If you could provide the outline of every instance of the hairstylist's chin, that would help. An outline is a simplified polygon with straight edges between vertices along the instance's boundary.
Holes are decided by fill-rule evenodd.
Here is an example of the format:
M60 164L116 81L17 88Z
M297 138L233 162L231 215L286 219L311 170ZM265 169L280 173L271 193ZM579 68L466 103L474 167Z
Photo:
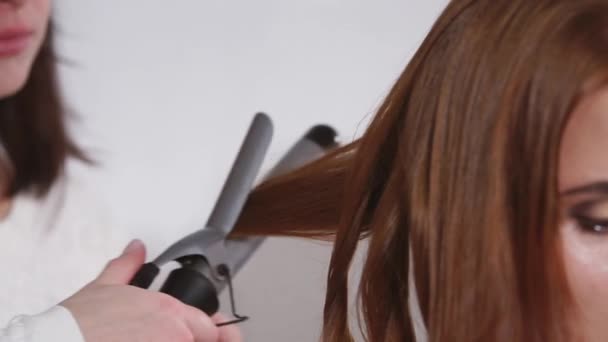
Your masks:
M41 30L40 32L24 28L7 29L0 30L0 76L0 98L10 96L18 92L26 83L42 42L42 35L45 31Z
M30 73L31 66L31 62L25 61L21 58L16 57L12 58L0 57L0 75L3 75L0 78L0 99L12 96L21 90L25 85Z

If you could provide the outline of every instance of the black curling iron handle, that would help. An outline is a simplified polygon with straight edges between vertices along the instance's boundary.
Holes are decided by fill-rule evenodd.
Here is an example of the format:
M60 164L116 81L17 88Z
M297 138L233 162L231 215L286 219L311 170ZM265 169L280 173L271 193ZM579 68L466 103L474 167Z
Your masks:
M167 294L179 300L183 303L199 309L211 316L218 312L219 308L219 297L216 289L211 281L197 270L184 267L172 271L159 292Z
M160 268L153 263L146 263L140 268L132 280L131 279L130 285L146 289L151 285L155 278L159 274Z
M161 288L160 292L167 294L179 300L183 303L198 308L210 316L218 312L219 308L219 300L217 291L214 285L202 274L197 270L185 266L172 271ZM151 285L160 270L154 263L147 263L142 266L130 283L130 285L141 288L146 289Z

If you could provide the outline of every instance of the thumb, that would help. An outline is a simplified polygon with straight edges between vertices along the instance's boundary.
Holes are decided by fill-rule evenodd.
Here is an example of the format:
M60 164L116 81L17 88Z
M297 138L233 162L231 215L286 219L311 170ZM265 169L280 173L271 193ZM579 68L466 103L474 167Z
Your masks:
M128 284L145 261L146 255L145 245L139 240L133 240L125 249L120 256L110 261L95 281L94 283L110 285L124 285Z

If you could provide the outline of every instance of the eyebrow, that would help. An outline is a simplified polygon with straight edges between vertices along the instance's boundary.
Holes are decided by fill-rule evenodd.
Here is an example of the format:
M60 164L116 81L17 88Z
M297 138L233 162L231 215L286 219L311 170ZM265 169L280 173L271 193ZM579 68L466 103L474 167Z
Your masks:
M608 194L608 181L599 181L601 182L596 182L569 189L562 192L561 195L565 196L569 196L584 193Z

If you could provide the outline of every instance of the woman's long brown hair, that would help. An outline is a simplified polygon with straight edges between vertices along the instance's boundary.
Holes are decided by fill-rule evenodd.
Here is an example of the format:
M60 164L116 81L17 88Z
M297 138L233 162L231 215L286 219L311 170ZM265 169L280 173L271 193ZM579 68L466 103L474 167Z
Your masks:
M348 272L360 239L370 239L359 291L362 329L370 342L415 340L408 304L409 246L413 254L414 276L423 316L431 342L462 341L568 341L572 337L566 316L573 309L560 252L558 221L557 160L563 126L580 98L584 83L608 70L608 2L597 0L453 0L439 18L361 138L292 173L267 181L255 189L237 226L235 236L249 235L292 236L335 239L328 276L322 339L327 342L352 341L348 320Z

